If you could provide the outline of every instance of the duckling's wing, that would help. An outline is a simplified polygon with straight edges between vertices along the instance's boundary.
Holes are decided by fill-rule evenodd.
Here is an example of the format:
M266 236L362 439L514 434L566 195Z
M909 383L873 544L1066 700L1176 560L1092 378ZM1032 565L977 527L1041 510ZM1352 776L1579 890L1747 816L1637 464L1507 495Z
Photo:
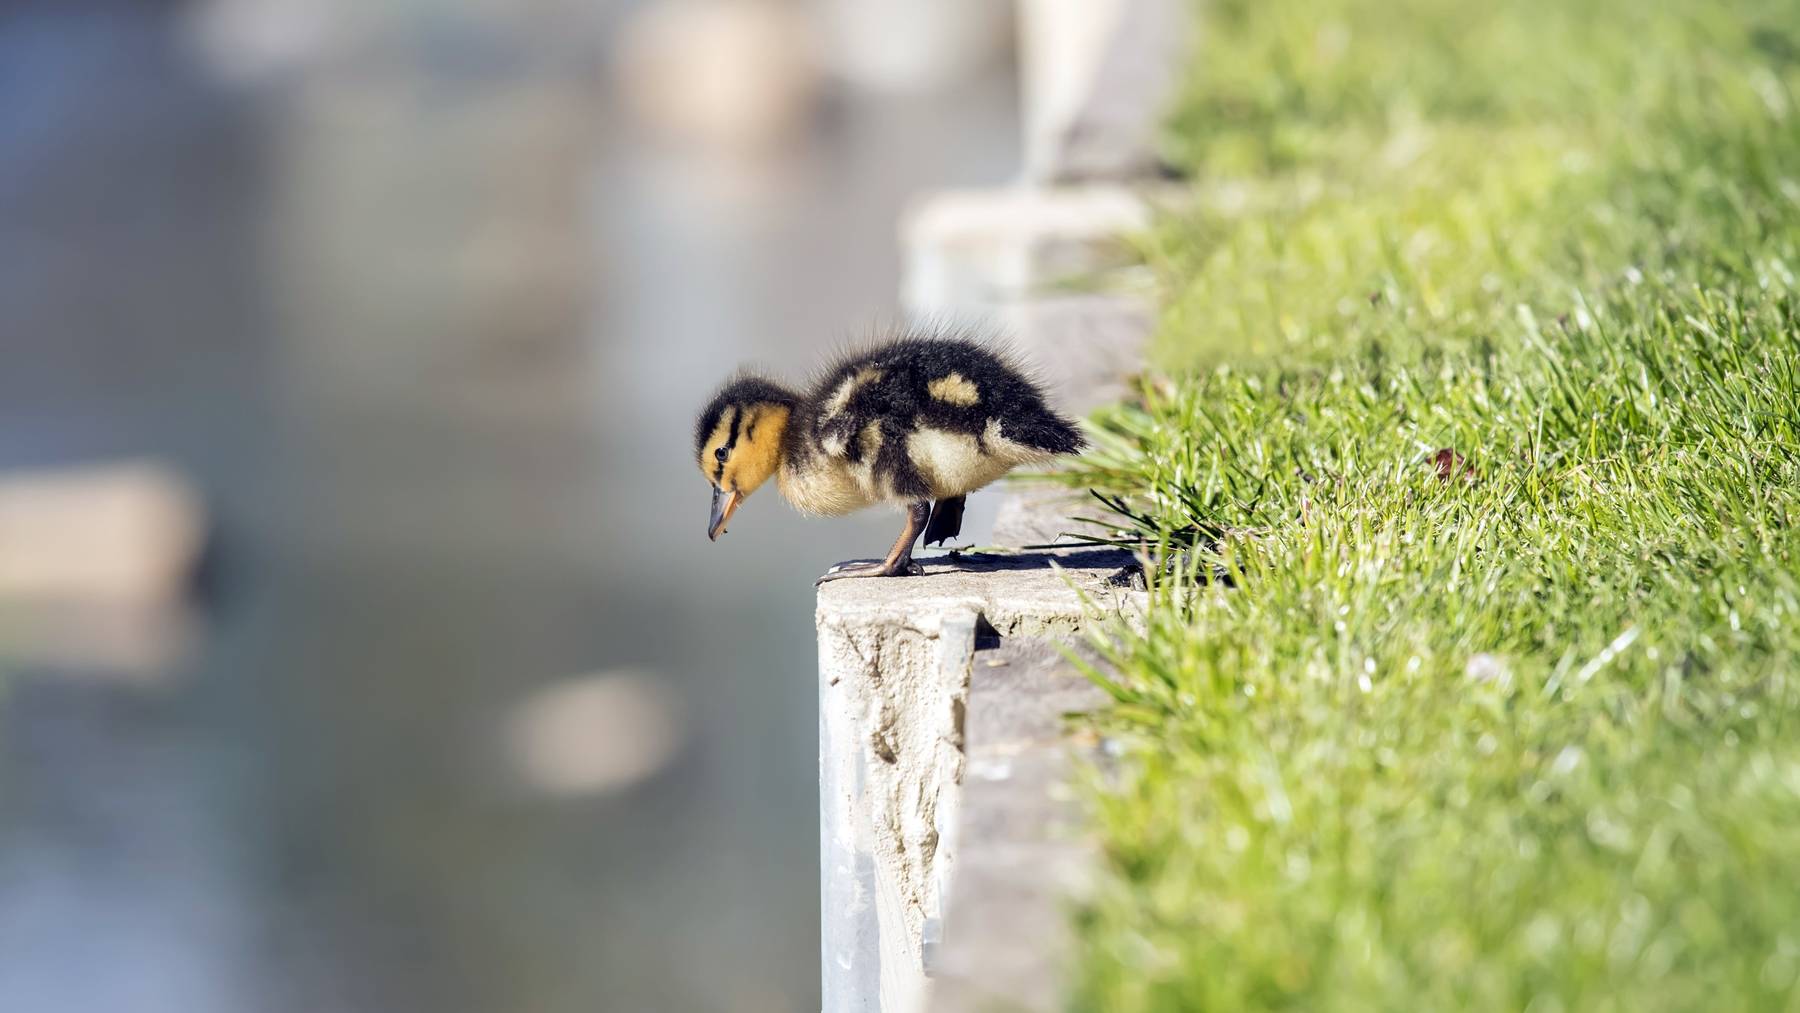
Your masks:
M999 422L1001 436L1012 443L1048 454L1078 453L1086 443L1074 424L1049 407L1045 388L1003 348L964 339L938 338L899 343L891 353L908 361L921 388L916 392L930 424L956 432L985 433L990 422Z
M867 354L844 360L826 373L814 392L807 436L813 448L855 473L881 498L915 501L929 498L929 486L907 454L907 444L919 409L911 393L913 382L904 362L894 362L877 354Z

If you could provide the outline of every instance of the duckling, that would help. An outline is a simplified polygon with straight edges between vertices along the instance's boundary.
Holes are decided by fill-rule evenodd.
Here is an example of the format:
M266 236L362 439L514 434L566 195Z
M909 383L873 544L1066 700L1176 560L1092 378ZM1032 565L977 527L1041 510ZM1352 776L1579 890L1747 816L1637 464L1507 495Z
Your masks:
M797 391L759 375L739 375L716 393L699 416L694 439L697 464L713 488L708 538L716 541L744 500L774 475L780 493L801 514L838 516L879 503L897 504L906 516L900 535L881 562L835 567L817 581L921 574L911 552L922 532L928 545L959 535L966 496L1022 465L1038 465L1083 450L1085 440L1073 424L1047 406L1044 391L1002 352L961 337L907 332L834 362L808 392Z

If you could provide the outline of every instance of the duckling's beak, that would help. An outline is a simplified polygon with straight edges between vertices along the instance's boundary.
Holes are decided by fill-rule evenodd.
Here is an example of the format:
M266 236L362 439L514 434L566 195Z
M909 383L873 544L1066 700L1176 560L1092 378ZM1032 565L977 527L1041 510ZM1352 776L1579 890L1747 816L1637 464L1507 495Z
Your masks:
M715 540L725 532L725 527L744 498L737 490L727 493L715 485L712 492L711 515L708 530L709 540Z

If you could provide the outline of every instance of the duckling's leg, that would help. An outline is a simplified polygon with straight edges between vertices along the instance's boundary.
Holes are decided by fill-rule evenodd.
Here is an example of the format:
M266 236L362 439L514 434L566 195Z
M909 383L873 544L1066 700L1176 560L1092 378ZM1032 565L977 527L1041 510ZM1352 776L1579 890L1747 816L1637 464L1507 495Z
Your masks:
M939 544L959 534L965 506L965 497L958 496L937 500L932 507L929 520L925 530L924 541L926 545Z
M927 524L931 510L931 501L921 500L909 504L905 527L884 560L880 562L838 566L828 571L816 581L816 586L834 580L856 577L878 577L922 574L922 570L911 558L913 546Z

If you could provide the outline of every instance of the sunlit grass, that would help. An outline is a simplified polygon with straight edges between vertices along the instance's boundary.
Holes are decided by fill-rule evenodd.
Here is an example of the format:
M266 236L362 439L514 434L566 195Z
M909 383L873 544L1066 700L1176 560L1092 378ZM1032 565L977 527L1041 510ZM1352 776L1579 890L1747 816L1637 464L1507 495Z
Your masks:
M1146 633L1113 632L1116 706L1099 720L1129 746L1122 774L1095 791L1109 874L1082 918L1081 1006L1094 1009L1299 1008L1681 1009L1794 1008L1800 992L1800 546L1800 9L1752 2L1664 5L1280 0L1209 6L1209 48L1175 131L1204 187L1217 172L1248 173L1255 209L1169 223L1152 247L1169 289L1161 352L1175 379L1148 384L1142 404L1111 411L1077 481L1126 496L1140 537L1164 560Z

